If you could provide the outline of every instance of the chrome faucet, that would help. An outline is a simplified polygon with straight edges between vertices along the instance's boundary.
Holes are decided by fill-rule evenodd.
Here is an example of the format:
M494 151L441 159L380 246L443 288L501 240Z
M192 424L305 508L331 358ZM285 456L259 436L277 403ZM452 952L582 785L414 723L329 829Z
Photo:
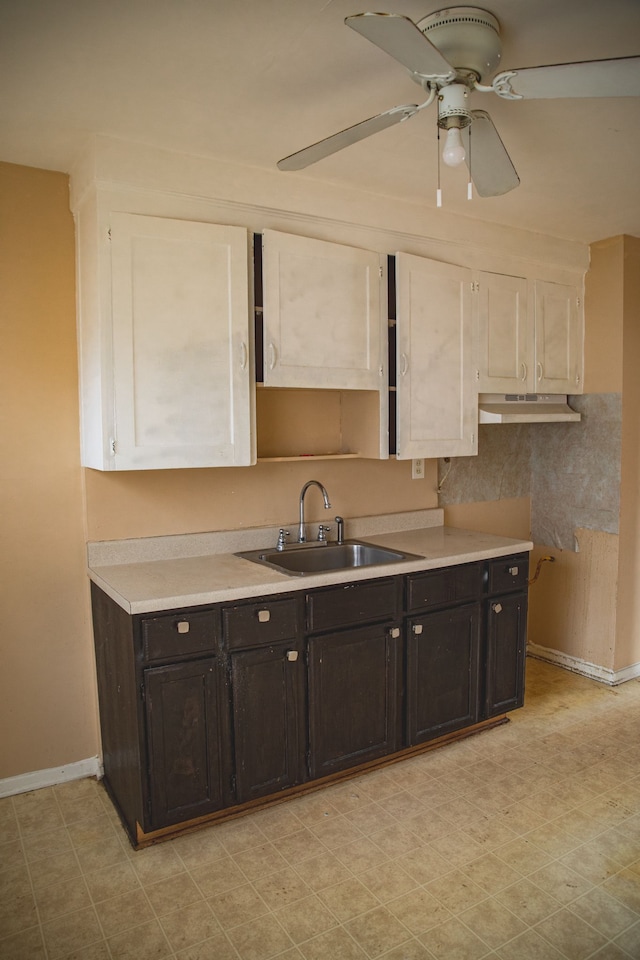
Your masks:
M313 485L317 486L321 492L324 500L324 505L325 509L330 509L331 507L327 491L321 483L315 480L309 480L302 488L299 500L299 521L298 542L302 543L306 542L304 510L304 498L309 487Z

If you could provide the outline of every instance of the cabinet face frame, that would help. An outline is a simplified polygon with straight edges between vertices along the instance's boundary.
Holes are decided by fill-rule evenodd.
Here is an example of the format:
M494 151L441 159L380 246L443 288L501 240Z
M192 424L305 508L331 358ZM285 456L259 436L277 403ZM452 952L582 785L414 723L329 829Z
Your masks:
M396 256L397 444L397 459L477 455L477 392L474 380L471 271L466 268L397 252Z
M372 251L265 229L262 239L263 315L264 329L264 385L274 387L336 389L386 391L387 348L386 343L386 258Z

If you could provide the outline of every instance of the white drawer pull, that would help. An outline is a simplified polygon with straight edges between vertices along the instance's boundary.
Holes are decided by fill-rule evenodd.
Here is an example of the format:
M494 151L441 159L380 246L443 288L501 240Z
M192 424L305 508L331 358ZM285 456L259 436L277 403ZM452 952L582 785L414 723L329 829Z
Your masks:
M264 623L269 622L271 615L268 609L259 610L257 615L259 622Z
M492 609L494 613L498 614L502 612L502 605L499 603L496 603L492 604Z
M399 637L400 635L400 628L396 627L390 629L390 637L395 639Z
M415 636L416 635L421 635L423 631L423 625L419 624L415 624L412 629Z
M177 624L177 632L180 634L185 634L189 633L190 625L188 621L179 621Z
M297 662L299 655L298 651L294 650L289 650L291 651L287 651L286 658L287 656L287 661L292 662Z
M509 574L514 577L518 576L519 570L518 566L513 566L508 569Z

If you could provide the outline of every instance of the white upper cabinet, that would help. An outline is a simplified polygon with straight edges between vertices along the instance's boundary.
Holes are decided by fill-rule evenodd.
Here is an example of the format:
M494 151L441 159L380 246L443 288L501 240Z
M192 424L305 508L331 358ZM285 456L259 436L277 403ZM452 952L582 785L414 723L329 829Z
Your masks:
M99 275L97 297L101 304L95 312L81 297L80 324L81 375L83 395L83 464L103 470L126 470L248 465L255 462L252 353L250 332L248 235L246 229L117 212L110 215L104 237L97 231ZM81 269L84 249L80 246Z
M396 255L397 326L397 458L402 459L473 455L477 453L477 398L474 380L471 281L471 270L461 267L401 253Z
M478 343L477 360L479 365L478 388L480 392L504 393L533 392L526 387L534 371L534 345L533 324L528 323L527 306L527 282L524 278L481 272L477 282L477 317Z
M583 393L583 322L576 288L572 285L536 280L534 288L535 308L536 378L536 393L579 394Z
M574 394L582 392L582 316L577 288L573 285L481 272L477 281L477 311L478 361L477 390L484 393L531 393Z
M266 230L263 235L264 386L317 388L386 391L387 343L386 299L382 295L384 274L382 257L374 252L333 243Z

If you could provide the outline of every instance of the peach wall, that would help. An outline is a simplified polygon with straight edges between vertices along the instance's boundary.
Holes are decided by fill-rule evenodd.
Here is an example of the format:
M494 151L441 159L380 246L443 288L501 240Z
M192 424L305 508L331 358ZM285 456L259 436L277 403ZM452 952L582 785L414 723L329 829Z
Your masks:
M0 778L60 766L97 755L98 749L94 671L85 565L83 502L79 453L75 320L74 229L68 201L68 179L65 175L0 163L0 315L2 319L2 422L3 452L0 461L3 548L0 555L2 595L2 669L0 675Z
M621 479L619 583L615 660L616 670L640 662L640 433L638 425L640 406L640 378L638 374L640 363L640 238L625 237L623 251L624 277L623 318L624 344L623 376L624 380L622 416L622 464Z

